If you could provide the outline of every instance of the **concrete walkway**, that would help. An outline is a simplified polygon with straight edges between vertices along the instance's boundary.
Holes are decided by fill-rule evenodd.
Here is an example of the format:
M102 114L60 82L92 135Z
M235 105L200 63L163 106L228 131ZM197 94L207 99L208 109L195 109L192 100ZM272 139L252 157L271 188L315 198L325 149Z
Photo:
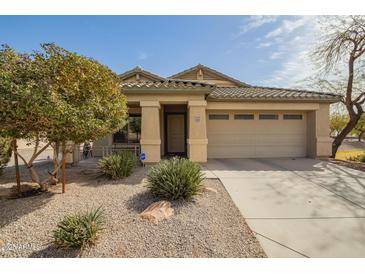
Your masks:
M205 167L207 176L212 178L216 177L220 179L235 203L256 235L269 257L365 257L365 173L325 162L311 159L221 159L209 160Z

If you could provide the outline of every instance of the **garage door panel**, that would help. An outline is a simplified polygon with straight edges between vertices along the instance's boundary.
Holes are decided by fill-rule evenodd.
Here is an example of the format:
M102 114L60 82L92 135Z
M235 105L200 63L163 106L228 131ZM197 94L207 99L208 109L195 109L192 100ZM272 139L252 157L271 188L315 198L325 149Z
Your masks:
M298 145L302 145L305 141L305 135L303 134L269 134L267 135L257 135L255 139L255 144L259 146L270 145L285 145L289 146Z
M208 152L208 158L253 158L255 155L255 147L251 145L231 145L233 144L219 145L215 144L213 145L209 145Z
M298 157L305 156L306 150L305 148L296 146L280 145L276 145L274 146L256 146L255 151L255 157L260 157L258 158L265 157Z
M246 135L235 133L227 133L229 134L222 133L216 134L218 133L214 133L209 135L209 144L214 145L230 145L234 144L239 145L254 145L255 143L255 135ZM227 134L229 137L229 139L227 139Z
M255 112L255 120L234 120L234 114L237 112L224 112L229 114L229 120L207 120L208 149L208 158L227 158L272 157L306 157L306 113L302 113L303 120L283 120L283 112L273 112L273 114L278 114L279 120L258 120L259 112ZM210 113L214 113L208 111L208 118Z

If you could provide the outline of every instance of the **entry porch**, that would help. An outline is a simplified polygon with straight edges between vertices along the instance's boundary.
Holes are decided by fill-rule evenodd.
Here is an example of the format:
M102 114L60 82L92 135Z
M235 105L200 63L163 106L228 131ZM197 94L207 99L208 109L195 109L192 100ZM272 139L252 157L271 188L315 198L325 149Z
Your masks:
M207 162L207 143L208 143L206 131L206 100L195 100L175 102L166 102L154 100L146 100L137 102L130 102L128 105L129 116L127 124L119 131L94 142L94 152L95 156L104 156L113 152L128 150L133 152L138 155L143 152L146 156L145 163L157 163L164 157L176 156L187 157L196 162Z

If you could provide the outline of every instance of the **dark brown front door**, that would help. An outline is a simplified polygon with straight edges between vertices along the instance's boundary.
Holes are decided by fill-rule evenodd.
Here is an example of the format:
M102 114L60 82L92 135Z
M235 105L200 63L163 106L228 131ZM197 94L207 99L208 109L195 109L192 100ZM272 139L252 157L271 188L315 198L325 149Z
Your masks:
M183 155L186 153L185 148L185 115L183 114L167 114L166 121L166 142L167 154L170 154Z

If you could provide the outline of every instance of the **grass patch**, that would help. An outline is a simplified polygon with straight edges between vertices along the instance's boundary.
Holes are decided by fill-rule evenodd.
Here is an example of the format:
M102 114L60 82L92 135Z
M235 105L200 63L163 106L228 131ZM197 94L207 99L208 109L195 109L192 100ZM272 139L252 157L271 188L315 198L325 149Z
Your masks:
M358 149L356 150L341 150L337 151L335 159L340 160L348 160L348 158L356 157L365 153L365 150L363 149Z

